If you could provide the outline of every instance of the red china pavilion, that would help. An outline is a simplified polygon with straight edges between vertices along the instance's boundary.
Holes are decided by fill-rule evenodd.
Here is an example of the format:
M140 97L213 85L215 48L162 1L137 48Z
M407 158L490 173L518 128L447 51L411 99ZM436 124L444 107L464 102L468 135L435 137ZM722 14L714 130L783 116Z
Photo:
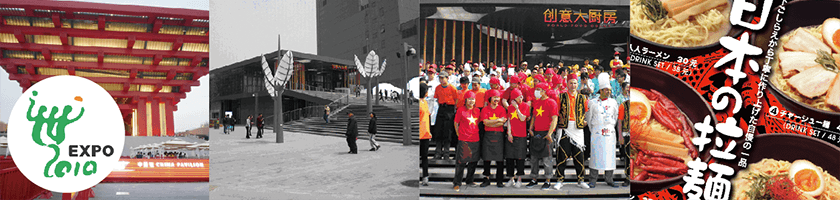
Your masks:
M40 80L57 75L73 75L87 78L99 84L111 94L122 112L127 136L149 136L174 135L173 114L179 101L185 98L191 87L199 85L198 79L209 73L209 11L201 10L65 1L12 1L0 0L0 16L2 20L0 28L0 65L10 75L10 79L18 82L24 91Z

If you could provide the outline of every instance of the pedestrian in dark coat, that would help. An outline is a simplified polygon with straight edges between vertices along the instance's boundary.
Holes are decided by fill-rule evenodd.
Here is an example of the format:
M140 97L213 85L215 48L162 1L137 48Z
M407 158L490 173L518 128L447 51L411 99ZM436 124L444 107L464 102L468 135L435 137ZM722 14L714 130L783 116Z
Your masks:
M260 139L258 138L262 138L263 131L264 125L264 119L262 114L261 112L257 118L257 126L258 130L257 134L255 138Z
M346 134L346 138L350 151L347 153L353 154L358 154L356 142L358 135L358 129L357 122L353 114L354 113L348 112L348 122Z
M368 129L368 133L369 131L370 135L369 139L371 147L370 151L376 151L381 147L375 139L377 131L377 118L375 114L376 113L371 112L369 115L370 119Z

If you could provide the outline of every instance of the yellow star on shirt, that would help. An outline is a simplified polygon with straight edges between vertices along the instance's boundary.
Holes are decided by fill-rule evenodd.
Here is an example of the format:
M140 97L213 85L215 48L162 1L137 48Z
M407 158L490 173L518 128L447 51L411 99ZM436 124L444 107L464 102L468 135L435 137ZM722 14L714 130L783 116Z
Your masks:
M476 122L476 118L474 118L471 114L469 118L466 118L470 121L469 124L473 125L477 125Z
M519 119L518 116L517 112L515 111L511 113L511 119Z
M537 116L541 116L544 111L542 108L542 106L540 107L537 109L536 108L537 114Z
M497 114L493 114L493 116L488 118L491 120L495 120L499 118L495 115Z

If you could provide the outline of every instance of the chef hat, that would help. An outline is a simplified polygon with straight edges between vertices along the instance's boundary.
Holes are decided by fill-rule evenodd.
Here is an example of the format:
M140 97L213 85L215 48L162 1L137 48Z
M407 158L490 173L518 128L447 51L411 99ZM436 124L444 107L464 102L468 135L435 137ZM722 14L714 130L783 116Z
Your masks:
M610 81L610 77L609 74L605 73L602 73L598 75L599 89L600 90L606 88L611 89Z

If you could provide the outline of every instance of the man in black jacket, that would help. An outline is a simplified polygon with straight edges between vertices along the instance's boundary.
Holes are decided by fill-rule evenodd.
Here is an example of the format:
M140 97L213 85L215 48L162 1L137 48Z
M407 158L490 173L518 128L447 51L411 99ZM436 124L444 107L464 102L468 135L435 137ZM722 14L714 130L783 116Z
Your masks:
M346 138L348 145L350 149L349 154L356 154L358 153L357 148L356 141L358 134L358 129L357 122L352 112L348 112L348 123L347 127Z
M375 114L376 113L371 112L369 115L370 119L368 129L368 133L369 131L370 135L369 139L371 147L370 151L377 151L380 147L380 146L376 141L375 139L377 131L376 124L377 126L377 118Z

